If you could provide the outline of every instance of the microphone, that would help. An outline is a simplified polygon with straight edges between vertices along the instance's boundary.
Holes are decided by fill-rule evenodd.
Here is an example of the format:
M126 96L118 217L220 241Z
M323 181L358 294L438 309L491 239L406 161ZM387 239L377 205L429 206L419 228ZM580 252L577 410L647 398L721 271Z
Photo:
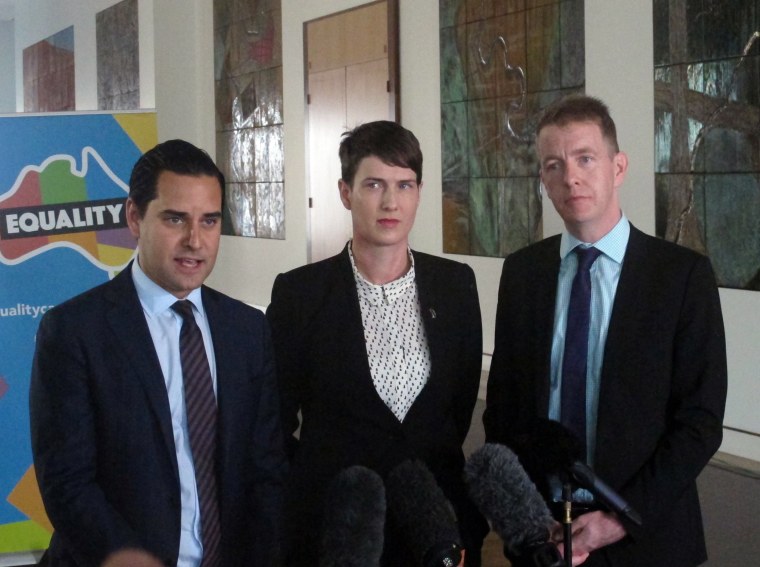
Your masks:
M386 479L386 492L389 512L396 521L412 552L416 563L424 567L454 567L460 564L462 557L462 543L457 524L457 519L452 506L437 483L433 475L421 460L406 460L394 468Z
M338 473L331 483L326 494L326 506L319 565L321 567L379 567L383 549L386 508L385 488L379 475L366 467L356 465L345 469Z
M607 484L599 478L585 462L581 444L575 435L559 422L547 419L536 418L523 430L511 436L508 443L519 457L530 477L542 483L549 474L566 475L580 487L589 491L605 506L639 526L643 525L639 513Z
M583 448L578 438L569 430L557 421L544 418L533 418L522 429L513 431L503 442L514 451L528 475L537 484L547 476L558 474L567 471L574 462L585 459Z
M567 567L557 547L549 541L552 517L542 497L512 451L504 445L488 443L471 455L465 466L464 470L471 497L480 510L490 521L493 529L502 539L509 554L515 557L514 564L541 567Z
M575 461L570 468L570 474L575 481L579 486L588 490L598 499L611 510L625 517L638 526L642 526L642 520L640 514L631 506L616 492L608 485L598 477L588 465L580 461Z

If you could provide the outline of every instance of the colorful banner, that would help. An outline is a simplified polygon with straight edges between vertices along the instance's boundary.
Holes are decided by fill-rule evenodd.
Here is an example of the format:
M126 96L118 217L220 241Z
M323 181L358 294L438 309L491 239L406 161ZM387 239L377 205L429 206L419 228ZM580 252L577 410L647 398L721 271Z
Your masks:
M35 479L30 445L28 395L35 334L41 317L47 309L83 291L108 280L125 267L134 255L135 242L126 224L125 203L131 169L141 154L156 145L156 113L92 114L77 113L39 116L14 115L0 118L0 338L0 534L0 554L16 553L47 548L52 528L44 512Z

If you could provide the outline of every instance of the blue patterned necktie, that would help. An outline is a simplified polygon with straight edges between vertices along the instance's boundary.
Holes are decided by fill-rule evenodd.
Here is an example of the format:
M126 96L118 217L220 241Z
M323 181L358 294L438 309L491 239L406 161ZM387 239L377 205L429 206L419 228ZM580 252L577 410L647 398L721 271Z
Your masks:
M586 454L586 391L591 291L590 268L601 253L598 249L577 247L574 251L578 259L578 267L572 285L568 308L561 382L561 423L577 436L583 448L584 459Z
M200 511L201 523L201 539L203 547L203 558L200 567L218 567L220 563L220 525L216 470L217 426L217 408L210 369L201 332L194 318L191 301L182 300L172 304L172 309L182 317L183 323L180 333L179 344L190 446L193 459Z

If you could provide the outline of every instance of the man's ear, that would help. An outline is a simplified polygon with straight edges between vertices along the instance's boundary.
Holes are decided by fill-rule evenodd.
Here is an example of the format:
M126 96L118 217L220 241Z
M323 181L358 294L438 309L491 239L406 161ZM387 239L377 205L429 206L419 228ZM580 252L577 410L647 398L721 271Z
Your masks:
M614 163L615 171L615 178L614 187L620 187L625 179L628 168L628 159L627 154L621 151L616 154L613 159Z
M339 191L340 197L344 207L348 210L351 210L351 202L352 190L351 186L342 179L339 179L338 184Z
M143 219L136 205L132 199L128 198L126 202L126 220L131 233L135 238L139 238L140 230L140 221Z

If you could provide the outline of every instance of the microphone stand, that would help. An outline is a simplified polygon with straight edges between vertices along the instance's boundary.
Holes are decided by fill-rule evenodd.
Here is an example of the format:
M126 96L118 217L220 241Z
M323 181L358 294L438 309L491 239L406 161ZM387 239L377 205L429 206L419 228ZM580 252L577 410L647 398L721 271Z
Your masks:
M564 514L563 517L563 529L564 555L565 563L568 565L572 565L572 494L573 490L571 484L568 480L563 483L562 493Z

